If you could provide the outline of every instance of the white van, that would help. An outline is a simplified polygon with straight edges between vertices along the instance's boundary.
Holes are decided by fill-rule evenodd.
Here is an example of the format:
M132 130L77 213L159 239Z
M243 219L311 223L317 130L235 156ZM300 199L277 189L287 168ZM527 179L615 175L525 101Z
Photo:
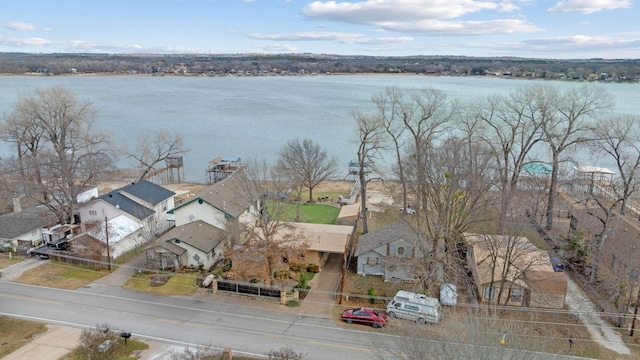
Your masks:
M386 310L388 315L393 318L399 318L412 320L421 324L432 323L438 323L441 317L440 306L438 299L425 296L421 294L400 290L396 294L391 302L387 306Z

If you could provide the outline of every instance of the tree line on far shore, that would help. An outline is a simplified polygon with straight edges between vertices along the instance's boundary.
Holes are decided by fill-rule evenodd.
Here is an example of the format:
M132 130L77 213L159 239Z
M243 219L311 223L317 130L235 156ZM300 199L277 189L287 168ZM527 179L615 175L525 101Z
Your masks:
M320 54L276 54L196 55L192 54L172 55L83 54L46 54L0 53L0 74L15 74L38 73L45 75L78 74L168 74L191 75L250 75L351 73L399 73L458 76L497 76L561 80L636 82L640 79L640 59L545 59L506 57L426 56L385 57L371 56L351 56Z

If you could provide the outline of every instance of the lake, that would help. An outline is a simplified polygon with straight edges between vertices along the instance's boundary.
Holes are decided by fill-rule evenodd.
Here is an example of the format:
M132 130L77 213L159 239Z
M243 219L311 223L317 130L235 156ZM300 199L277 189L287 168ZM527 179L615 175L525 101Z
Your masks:
M276 159L280 148L293 138L310 138L327 148L330 154L338 157L341 172L346 175L348 162L356 158L356 126L351 114L355 110L368 112L375 110L370 98L391 85L402 89L431 87L444 91L450 99L473 100L495 93L505 94L525 85L544 83L540 81L477 77L437 77L414 75L321 75L315 76L237 77L124 76L0 76L0 114L7 114L21 94L27 94L38 88L61 86L71 89L79 98L91 100L98 113L98 124L111 133L114 144L121 149L132 146L142 134L157 128L182 133L189 151L184 157L186 179L192 182L204 182L208 162L217 156L265 159L270 162ZM616 99L616 113L640 115L640 84L602 84ZM562 89L581 85L581 82L543 82ZM11 157L13 149L0 143L0 156ZM132 165L127 158L120 157L117 165L124 167Z

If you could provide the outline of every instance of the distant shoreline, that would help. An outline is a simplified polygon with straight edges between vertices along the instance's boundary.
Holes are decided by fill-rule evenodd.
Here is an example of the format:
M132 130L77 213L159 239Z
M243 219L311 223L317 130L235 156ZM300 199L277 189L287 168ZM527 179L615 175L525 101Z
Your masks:
M9 73L0 73L0 77L17 77L21 76L34 77L194 77L210 78L221 77L296 77L321 76L370 76L391 77L396 76L409 77L413 76L436 77L473 78L491 78L509 80L551 81L587 83L599 83L604 84L611 83L622 84L626 83L633 84L638 84L640 81L609 81L578 79L554 79L527 77L496 75L454 75L432 74L404 72L402 73L384 73L366 72L348 73L344 72L300 74L296 73L284 74L249 75L217 74L213 75L191 74L159 74L137 73L106 73L79 73L75 74L71 73L52 74L34 73L25 73L21 74Z

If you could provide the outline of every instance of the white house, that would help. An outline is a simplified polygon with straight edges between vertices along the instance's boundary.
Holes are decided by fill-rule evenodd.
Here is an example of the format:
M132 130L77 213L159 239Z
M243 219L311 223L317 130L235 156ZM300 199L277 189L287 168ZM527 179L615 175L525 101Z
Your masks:
M96 240L106 245L108 242L111 258L116 258L125 253L133 249L142 245L146 240L142 233L143 226L140 221L136 221L124 215L120 215L103 222L97 223L97 226L93 227L89 234Z
M147 250L147 259L155 263L156 267L163 269L170 267L177 269L184 266L209 269L219 260L223 258L224 249L228 246L229 234L227 231L217 228L201 220L198 220L187 224L175 227L155 241Z
M114 190L102 195L95 199L79 206L79 212L82 223L100 223L117 217L123 215L134 221L154 228L159 233L164 231L170 227L170 223L166 211L174 206L174 192L148 181L145 180Z
M218 228L229 231L233 227L238 226L252 229L259 220L260 210L260 203L259 196L251 193L243 173L239 172L231 175L226 178L215 183L201 191L188 201L167 212L174 215L176 228L199 220Z

